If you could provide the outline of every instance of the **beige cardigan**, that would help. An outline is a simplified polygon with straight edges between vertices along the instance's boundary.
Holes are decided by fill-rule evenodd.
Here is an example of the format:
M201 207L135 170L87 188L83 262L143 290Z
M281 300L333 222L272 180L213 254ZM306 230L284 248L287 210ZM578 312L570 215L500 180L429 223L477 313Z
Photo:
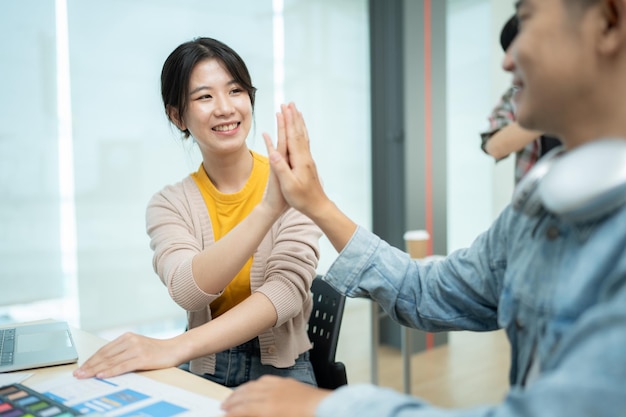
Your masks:
M315 276L319 257L319 239L322 233L310 219L294 209L289 209L278 219L264 238L254 254L250 275L251 291L264 293L274 305L278 316L276 325L259 335L262 363L280 367L293 366L298 355L310 349L311 345L307 333L307 323L312 307L310 288L312 280ZM146 228L151 240L150 245L154 252L153 268L167 287L171 298L187 311L189 328L195 328L211 320L210 303L221 294L207 294L198 287L193 279L191 266L193 256L215 242L211 222L201 193L192 177L188 176L179 183L168 186L153 196L148 205L146 215ZM215 354L191 360L190 371L199 374L215 372Z

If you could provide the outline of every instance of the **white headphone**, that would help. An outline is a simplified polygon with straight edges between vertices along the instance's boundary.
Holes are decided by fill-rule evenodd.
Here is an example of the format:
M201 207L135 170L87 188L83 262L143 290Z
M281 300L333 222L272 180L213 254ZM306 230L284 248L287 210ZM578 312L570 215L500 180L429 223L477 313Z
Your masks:
M604 216L626 204L626 139L618 138L607 138L593 141L577 147L570 151L560 147L552 150L539 160L527 174L520 180L513 194L512 204L513 208L530 216L539 216L546 212L551 213L568 221L577 223L596 220Z

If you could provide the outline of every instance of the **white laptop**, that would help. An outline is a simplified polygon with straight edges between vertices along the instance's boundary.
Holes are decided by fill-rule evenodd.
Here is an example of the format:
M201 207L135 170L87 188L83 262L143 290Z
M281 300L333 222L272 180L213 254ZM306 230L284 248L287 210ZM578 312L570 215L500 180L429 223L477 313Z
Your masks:
M78 356L76 348L72 338L71 332L66 322L55 322L9 325L0 328L0 372L5 372L78 362Z

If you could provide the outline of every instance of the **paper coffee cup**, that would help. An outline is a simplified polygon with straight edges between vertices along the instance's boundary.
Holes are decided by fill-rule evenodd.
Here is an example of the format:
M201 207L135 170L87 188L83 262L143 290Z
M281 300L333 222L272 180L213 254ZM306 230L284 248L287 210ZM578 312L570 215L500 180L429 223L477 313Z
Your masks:
M413 230L405 232L404 237L406 247L406 251L409 253L410 257L416 259L425 258L428 254L428 243L430 239L429 233L425 230Z

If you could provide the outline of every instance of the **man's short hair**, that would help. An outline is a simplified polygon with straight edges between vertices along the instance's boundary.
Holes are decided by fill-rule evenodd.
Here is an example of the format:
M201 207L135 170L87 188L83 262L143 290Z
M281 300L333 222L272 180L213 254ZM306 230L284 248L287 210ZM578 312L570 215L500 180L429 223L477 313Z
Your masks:
M599 0L566 0L566 2L570 3L574 3L583 6L591 6L597 3L598 3Z
M579 8L580 10L584 10L591 6L598 4L600 0L563 0L566 6L575 6Z
M509 18L503 27L500 34L500 43L502 48L505 53L515 38L518 32L518 22L517 15L515 14Z

